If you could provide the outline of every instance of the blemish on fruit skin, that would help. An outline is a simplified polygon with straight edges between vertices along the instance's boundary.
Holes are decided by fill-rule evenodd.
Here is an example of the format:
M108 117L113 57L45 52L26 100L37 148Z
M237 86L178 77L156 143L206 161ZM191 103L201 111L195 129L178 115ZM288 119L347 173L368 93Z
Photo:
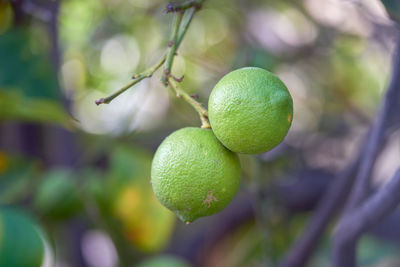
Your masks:
M209 209L209 206L210 208L212 202L217 202L218 200L213 194L213 190L210 190L207 194L207 195L204 201L203 200L203 204L207 204Z
M290 124L291 118L291 114L289 114L288 117L288 121Z

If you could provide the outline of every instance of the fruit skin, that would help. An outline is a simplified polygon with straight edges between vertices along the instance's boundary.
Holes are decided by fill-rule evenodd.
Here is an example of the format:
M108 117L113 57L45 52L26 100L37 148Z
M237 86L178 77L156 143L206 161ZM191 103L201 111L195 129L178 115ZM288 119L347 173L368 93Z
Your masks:
M209 118L212 129L217 138L229 149L235 152L240 153L253 154L262 153L270 150L283 141L290 127L293 116L293 102L288 90L282 81L275 75L263 69L255 67L246 67L231 72L226 75L216 84L211 93L208 104L209 112Z
M33 220L26 214L19 210L11 208L0 208L0 266L27 267L40 267L44 257L44 243Z
M202 216L208 216L217 213L226 207L232 200L236 194L239 187L241 170L238 156L224 147L217 139L211 130L191 127L187 127L176 131L167 137L158 148L152 162L151 176L152 186L157 199L165 206L171 210L184 222L189 223Z

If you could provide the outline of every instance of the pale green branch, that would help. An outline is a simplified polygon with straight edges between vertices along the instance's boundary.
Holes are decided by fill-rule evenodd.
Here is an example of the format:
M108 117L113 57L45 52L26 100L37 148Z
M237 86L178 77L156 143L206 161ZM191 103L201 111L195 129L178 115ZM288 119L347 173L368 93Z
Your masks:
M141 81L146 78L150 78L163 64L165 61L165 57L164 55L155 65L144 71L132 77L133 80L111 95L105 98L102 98L95 101L96 105L104 104L108 104L114 99L118 96L123 93L130 88Z
M169 75L167 79L168 79L168 83L175 93L178 98L182 98L192 106L198 113L200 117L200 119L202 123L201 128L206 128L204 129L211 128L211 127L208 120L208 111L204 108L202 104L198 102L193 98L185 91L181 88L179 84L173 77Z

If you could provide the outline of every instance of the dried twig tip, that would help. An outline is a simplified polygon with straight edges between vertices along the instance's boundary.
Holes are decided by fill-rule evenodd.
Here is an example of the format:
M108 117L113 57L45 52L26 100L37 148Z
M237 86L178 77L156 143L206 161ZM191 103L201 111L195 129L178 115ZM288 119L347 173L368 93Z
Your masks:
M105 99L103 98L101 98L95 101L96 106L97 105L104 104L105 103Z
M174 5L171 1L166 7L166 8L165 12L168 13L175 11L174 10Z

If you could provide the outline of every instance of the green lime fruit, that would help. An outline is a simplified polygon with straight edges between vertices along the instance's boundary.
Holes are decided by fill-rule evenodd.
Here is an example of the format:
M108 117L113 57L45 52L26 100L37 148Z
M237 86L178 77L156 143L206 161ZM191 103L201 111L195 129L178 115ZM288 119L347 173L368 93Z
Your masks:
M18 210L10 208L0 208L0 266L25 267L40 267L43 261L45 249L43 240L40 235L37 227L34 221L26 214Z
M211 93L208 104L209 112L209 118L212 129L217 138L229 149L235 152L240 153L253 154L262 153L270 150L282 142L290 127L293 116L293 102L290 94L287 88L281 80L273 74L263 69L254 67L246 67L231 72L226 75L216 84Z
M151 179L153 190L158 200L165 206L171 210L184 222L189 223L202 216L208 216L218 212L225 208L233 199L239 187L241 170L238 156L224 147L217 139L211 130L191 127L187 127L176 131L166 138L158 148L152 162Z

